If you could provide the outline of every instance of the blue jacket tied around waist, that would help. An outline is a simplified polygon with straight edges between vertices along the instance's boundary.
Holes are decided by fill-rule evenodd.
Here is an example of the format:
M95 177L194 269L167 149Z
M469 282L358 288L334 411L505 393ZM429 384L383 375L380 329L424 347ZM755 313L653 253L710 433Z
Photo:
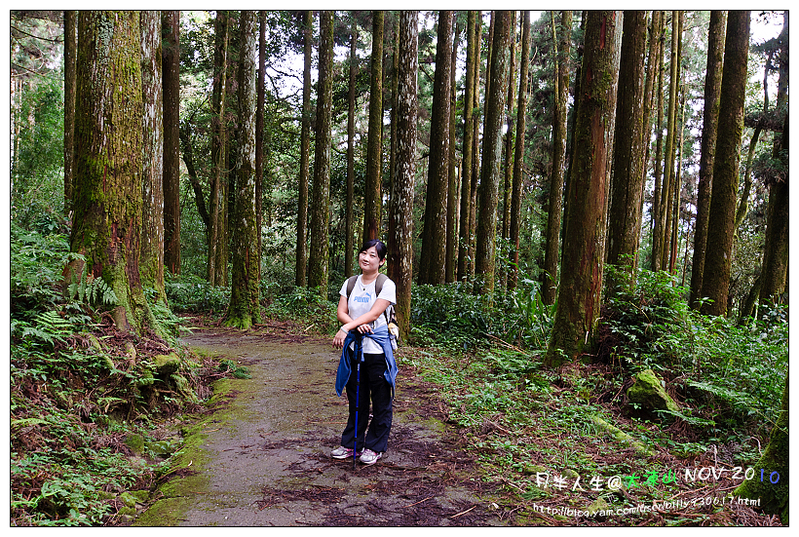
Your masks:
M387 369L384 376L392 388L392 393L395 387L396 376L398 371L398 367L394 358L390 339L390 335L386 326L381 326L372 333L368 334L361 334L355 330L349 332L344 342L342 353L337 372L335 389L338 396L341 396L351 374L353 364L351 362L353 355L357 361L363 361L363 356L362 341L364 337L370 338L379 344L385 353ZM354 352L350 352L350 344L354 342L355 346Z

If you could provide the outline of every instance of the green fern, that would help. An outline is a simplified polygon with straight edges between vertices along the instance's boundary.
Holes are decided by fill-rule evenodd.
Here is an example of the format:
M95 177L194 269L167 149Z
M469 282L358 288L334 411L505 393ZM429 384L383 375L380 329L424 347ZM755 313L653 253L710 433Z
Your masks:
M112 307L118 305L119 301L117 296L112 288L101 278L94 278L87 274L86 265L83 272L78 280L72 282L69 286L69 290L70 298L91 306L101 306Z
M22 336L41 340L53 346L56 342L63 342L77 330L70 320L65 319L57 312L51 310L38 314L33 325L24 326L22 330Z

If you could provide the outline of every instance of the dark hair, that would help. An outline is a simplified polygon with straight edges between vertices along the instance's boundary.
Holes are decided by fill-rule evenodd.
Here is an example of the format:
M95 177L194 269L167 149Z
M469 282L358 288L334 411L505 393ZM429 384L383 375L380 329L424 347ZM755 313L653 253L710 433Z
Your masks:
M365 242L362 247L358 252L359 254L366 251L371 247L375 247L377 253L380 259L381 260L385 259L387 253L387 249L385 245L382 241L376 239L372 239Z

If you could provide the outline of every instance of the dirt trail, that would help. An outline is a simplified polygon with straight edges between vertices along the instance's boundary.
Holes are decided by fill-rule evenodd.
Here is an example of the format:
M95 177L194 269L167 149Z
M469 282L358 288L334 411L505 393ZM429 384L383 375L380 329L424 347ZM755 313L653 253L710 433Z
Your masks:
M472 526L501 524L489 507L491 502L477 496L479 485L464 454L447 441L446 426L434 418L437 408L431 388L425 388L400 362L393 428L386 457L371 467L360 464L353 470L352 461L337 461L329 457L330 450L338 444L347 414L346 397L335 396L334 381L339 355L327 340L285 337L257 331L247 333L218 329L205 329L183 339L187 345L200 351L233 359L247 367L253 378L231 381L236 394L224 409L214 414L201 433L203 437L194 474L172 479L166 496L149 509L146 524L170 524L192 526L355 526Z

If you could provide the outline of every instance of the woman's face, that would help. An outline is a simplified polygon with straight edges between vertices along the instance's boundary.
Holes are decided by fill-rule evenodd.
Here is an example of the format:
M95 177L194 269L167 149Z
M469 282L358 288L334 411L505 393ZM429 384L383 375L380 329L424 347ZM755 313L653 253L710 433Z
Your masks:
M359 253L359 265L363 272L373 272L379 269L381 262L380 258L375 247L373 246L366 250Z

